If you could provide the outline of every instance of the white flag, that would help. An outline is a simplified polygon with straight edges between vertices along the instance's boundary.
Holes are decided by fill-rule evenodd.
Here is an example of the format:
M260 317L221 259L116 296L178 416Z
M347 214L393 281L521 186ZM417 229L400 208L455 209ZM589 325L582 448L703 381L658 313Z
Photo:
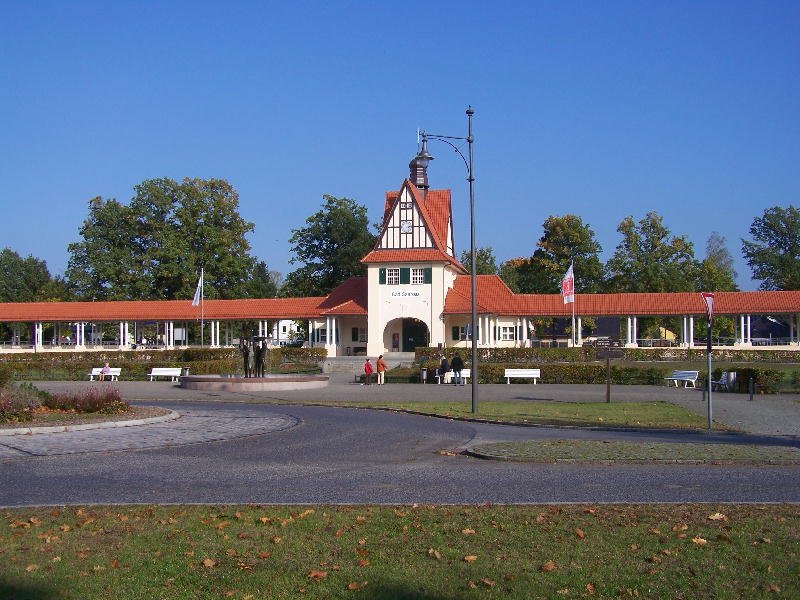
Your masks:
M199 279L194 297L192 302L192 306L198 306L201 300L203 292L203 274L201 269L201 275Z
M562 280L561 287L561 293L563 297L564 304L575 302L575 292L573 264L572 263Z

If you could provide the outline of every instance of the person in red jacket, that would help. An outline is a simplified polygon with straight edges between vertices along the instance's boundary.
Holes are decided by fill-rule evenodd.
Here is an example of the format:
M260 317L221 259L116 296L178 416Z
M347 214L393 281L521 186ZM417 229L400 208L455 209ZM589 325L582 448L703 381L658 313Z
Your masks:
M383 355L380 355L377 360L376 364L377 372L377 385L385 385L385 372L387 369L387 365L383 358Z
M373 366L371 363L369 358L367 358L364 365L365 381L365 385L371 385L371 378L374 371Z

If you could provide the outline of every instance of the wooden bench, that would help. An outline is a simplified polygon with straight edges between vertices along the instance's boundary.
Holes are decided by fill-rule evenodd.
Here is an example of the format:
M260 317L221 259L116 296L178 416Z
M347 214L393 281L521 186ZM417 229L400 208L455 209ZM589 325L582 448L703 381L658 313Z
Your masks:
M107 375L109 379L113 381L118 379L121 374L121 368L110 368ZM99 379L102 374L103 368L101 367L92 368L88 376L90 381L94 381L95 376Z
M178 381L178 378L181 376L182 370L180 367L153 367L148 374L148 376L150 381L154 381L158 377L167 377L171 378L171 381Z
M692 371L676 370L669 376L664 378L669 386L672 381L678 388L678 382L684 382L684 387L689 387L689 383L694 389L696 386L696 382L699 375L699 371Z
M711 381L712 386L712 390L715 389L723 391L729 391L733 389L735 383L736 377L736 372L722 372L720 379L716 381L714 380Z
M540 369L520 368L506 368L504 371L504 376L507 380L507 384L510 384L510 378L526 378L533 379L535 385L540 377L541 379Z
M442 383L446 384L453 383L454 373L451 369L445 373L443 379L437 371L435 375L437 385L438 384ZM461 377L465 385L468 381L471 376L471 369L466 368L461 370Z

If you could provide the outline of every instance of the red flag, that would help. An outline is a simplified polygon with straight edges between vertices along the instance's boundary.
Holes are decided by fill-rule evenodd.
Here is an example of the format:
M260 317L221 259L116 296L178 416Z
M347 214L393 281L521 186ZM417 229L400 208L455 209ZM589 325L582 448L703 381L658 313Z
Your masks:
M561 283L561 293L565 304L575 302L575 293L574 276L573 265L572 263L564 276Z
M706 310L708 321L711 322L713 317L713 304L715 296L713 293L703 292L702 291L701 295L706 305Z

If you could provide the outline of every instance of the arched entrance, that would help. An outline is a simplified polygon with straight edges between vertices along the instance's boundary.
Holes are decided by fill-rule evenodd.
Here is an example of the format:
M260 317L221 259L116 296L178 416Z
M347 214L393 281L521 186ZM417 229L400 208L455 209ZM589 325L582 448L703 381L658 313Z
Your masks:
M417 346L428 346L428 326L422 321L414 318L404 318L402 321L402 352L413 352Z

